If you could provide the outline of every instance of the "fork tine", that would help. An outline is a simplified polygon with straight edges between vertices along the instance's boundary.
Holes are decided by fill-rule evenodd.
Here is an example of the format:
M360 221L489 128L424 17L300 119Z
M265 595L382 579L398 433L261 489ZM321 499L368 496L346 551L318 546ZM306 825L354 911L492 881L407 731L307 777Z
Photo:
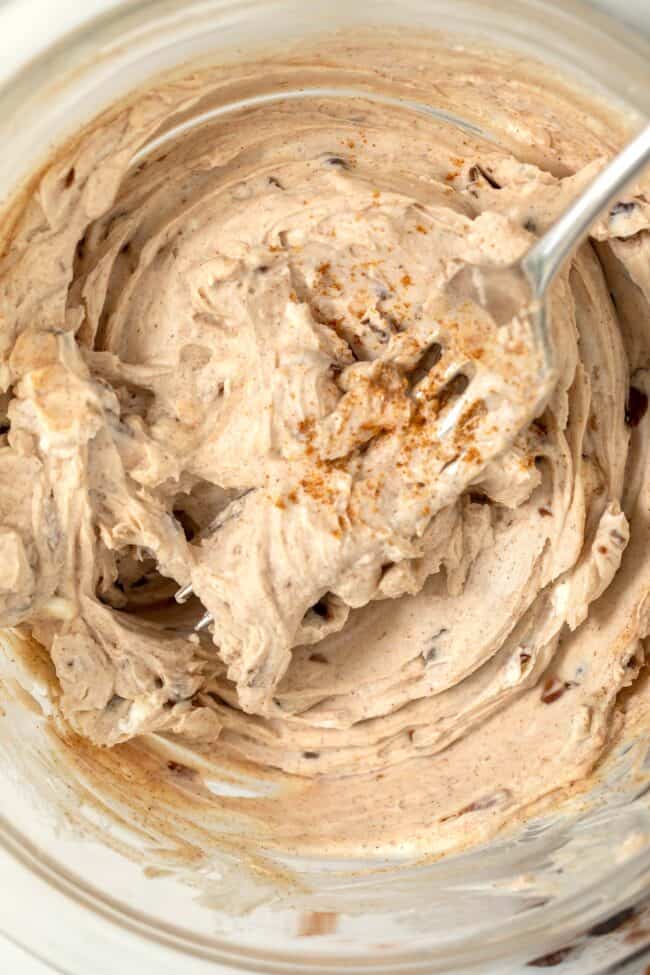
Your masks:
M207 628L213 622L213 618L210 613L206 612L201 618L194 628L197 632L201 631Z
M178 603L181 604L187 601L190 596L193 595L193 587L191 583L190 583L178 590L175 595L175 598Z
M232 500L203 531L199 534L198 538L205 538L219 529L232 514L238 503L255 489L251 488L244 491ZM176 591L175 599L180 605L185 602L194 594L193 585L190 583ZM205 616L197 626L196 629L203 629L212 622L212 618L205 622Z

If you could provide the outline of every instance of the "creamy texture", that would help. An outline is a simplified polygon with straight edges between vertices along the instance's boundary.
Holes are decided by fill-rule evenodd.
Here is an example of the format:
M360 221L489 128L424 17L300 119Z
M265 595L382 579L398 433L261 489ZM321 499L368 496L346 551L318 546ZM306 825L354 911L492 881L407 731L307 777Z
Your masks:
M440 442L437 425L455 404L440 333L443 286L465 262L510 264L547 228L621 141L604 112L509 56L443 47L432 60L430 43L401 37L400 67L392 63L392 38L373 36L337 44L334 54L295 54L173 81L103 115L47 166L14 212L0 267L0 369L8 427L0 452L1 622L27 628L51 653L61 691L59 706L71 728L99 745L114 745L147 732L173 732L208 754L220 753L309 778L286 802L259 804L261 818L287 843L373 844L417 838L447 846L479 838L544 795L587 776L620 733L625 719L618 692L634 683L643 665L650 590L646 398L650 360L650 207L647 182L631 190L596 229L552 290L550 304L560 375L547 408L497 458L471 447L490 417L479 409L461 417L462 441ZM331 69L340 82L430 101L490 130L491 140L366 97L285 99L236 111L175 134L132 162L141 148L185 119L250 91L250 77L289 79L295 88L321 82ZM464 360L477 367L497 360L494 329L483 321L461 341ZM177 606L172 595L188 581L216 621L210 635L191 633L202 605ZM471 484L456 476L459 449L471 467Z

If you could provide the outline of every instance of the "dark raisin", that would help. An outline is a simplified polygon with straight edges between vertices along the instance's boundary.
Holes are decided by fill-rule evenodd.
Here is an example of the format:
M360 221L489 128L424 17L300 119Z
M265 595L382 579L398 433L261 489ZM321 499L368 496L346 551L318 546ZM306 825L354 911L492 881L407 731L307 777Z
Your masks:
M567 947L537 958L529 962L528 965L532 967L553 967L561 964L569 955L573 949L572 947Z
M542 702L546 704L551 704L558 700L563 695L567 689L566 683L553 676L549 676L546 680L543 687L541 698Z
M625 414L625 421L627 425L634 428L639 425L646 413L648 408L648 397L646 393L634 386L630 386Z
M70 188L73 184L75 180L76 175L74 166L69 169L66 175L65 180L65 187Z
M632 201L621 201L616 203L610 211L610 216L613 217L631 212L637 208L637 204Z
M319 753L317 752L309 751L305 751L302 756L306 759L315 759L319 758Z
M631 907L622 910L611 916L607 919L591 927L588 932L589 936L598 937L606 935L618 929L635 915L635 909Z
M438 651L437 642L441 636L448 632L448 628L443 627L433 635L430 639L429 647L423 652L423 657L426 664L432 661L437 657Z
M481 176L493 189L501 189L501 186L490 173L481 166L477 164L470 167L468 173L469 177L472 182L476 182Z
M537 233L537 224L533 219L529 218L523 224L524 228L531 233Z
M488 505L490 501L489 497L485 494L481 492L471 492L469 496L470 500L473 504L482 505Z
M327 158L326 162L330 165L344 169L350 169L349 164L346 160L339 156L334 155Z

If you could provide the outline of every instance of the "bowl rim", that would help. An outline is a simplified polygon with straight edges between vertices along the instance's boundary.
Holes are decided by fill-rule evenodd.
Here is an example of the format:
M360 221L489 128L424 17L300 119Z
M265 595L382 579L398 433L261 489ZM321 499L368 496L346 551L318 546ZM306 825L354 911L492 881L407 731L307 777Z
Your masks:
M102 938L117 928L173 954L175 961L182 955L209 962L212 973L220 963L225 971L330 973L395 972L401 965L414 975L438 970L450 972L469 961L455 953L434 959L420 949L382 958L317 954L299 962L290 954L253 948L239 949L230 942L218 942L156 920L143 912L135 912L79 878L46 856L0 813L0 848L17 864L38 877L49 889L103 920ZM78 81L83 74L82 62L103 37L102 57L109 58L112 47L141 24L157 9L170 7L170 0L140 0L136 6L129 0L96 0L103 9L78 24L66 19L67 30L32 56L16 65L0 84L0 113L38 95L45 78L67 61ZM616 50L646 67L650 60L650 40L640 37L608 15L577 0L504 0L503 6L524 8L532 14L545 16L557 25L558 34L568 25L598 39L599 49ZM633 894L623 895L593 911L590 924L650 894L650 848L625 865L631 884L636 877L640 884ZM189 0L191 6L219 14L234 9L300 5L300 0ZM560 941L575 937L582 929L576 906L557 902L557 911L564 921ZM517 931L510 930L504 938L494 940L483 960L494 961L508 959ZM541 924L531 926L528 918L525 933L539 936L529 944L531 957L549 950ZM643 93L628 91L624 85L612 94L642 113L649 108L643 103ZM22 0L23 14L32 17L47 8L48 0ZM608 889L620 889L625 878L621 868L612 868ZM497 0L457 0L460 7L484 6L487 11ZM597 888L585 888L584 895L596 902L602 901L602 879ZM6 934L36 957L41 957L11 930ZM635 960L647 949L636 945L633 952ZM14 16L18 0L4 8ZM602 969L602 974L619 969L619 963ZM57 77L58 88L66 84L65 78ZM4 11L0 9L0 29Z

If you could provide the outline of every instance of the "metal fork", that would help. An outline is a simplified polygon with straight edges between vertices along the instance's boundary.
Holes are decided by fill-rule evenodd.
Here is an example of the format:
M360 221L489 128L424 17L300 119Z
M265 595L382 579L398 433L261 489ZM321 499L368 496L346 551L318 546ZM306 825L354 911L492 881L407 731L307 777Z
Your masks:
M445 368L445 383L460 375L466 380L468 372L473 375L451 405L434 424L435 435L443 442L453 441L459 445L452 463L441 468L438 507L442 505L447 474L469 485L488 457L497 455L512 444L515 438L545 406L555 384L557 373L546 300L550 286L565 262L587 235L593 224L650 162L650 124L612 160L554 224L519 261L510 266L465 266L448 282L445 297L452 310L468 306L479 306L498 327L519 320L521 325L516 334L525 337L525 356L520 355L521 369L513 368L511 329L500 329L507 334L503 345L497 345L497 361L502 352L505 366L499 372L497 385L485 384L486 370L476 363L468 363L452 338L453 326L441 329L449 338L450 365ZM492 434L489 449L482 451L477 461L476 441L464 446L458 437L458 426L477 403L484 406L487 401L494 419L501 418L500 430ZM183 602L194 593L191 583L177 592L176 601ZM195 630L203 630L214 621L207 611L196 625Z
M468 266L460 270L447 286L456 298L465 297L486 310L497 323L513 317L517 312L527 308L533 313L533 338L544 364L544 372L540 377L541 385L554 370L554 357L546 306L546 296L552 283L567 259L587 236L591 227L602 213L643 170L650 162L650 125L648 125L602 170L588 187L571 204L553 225L518 262L508 267L486 266Z

